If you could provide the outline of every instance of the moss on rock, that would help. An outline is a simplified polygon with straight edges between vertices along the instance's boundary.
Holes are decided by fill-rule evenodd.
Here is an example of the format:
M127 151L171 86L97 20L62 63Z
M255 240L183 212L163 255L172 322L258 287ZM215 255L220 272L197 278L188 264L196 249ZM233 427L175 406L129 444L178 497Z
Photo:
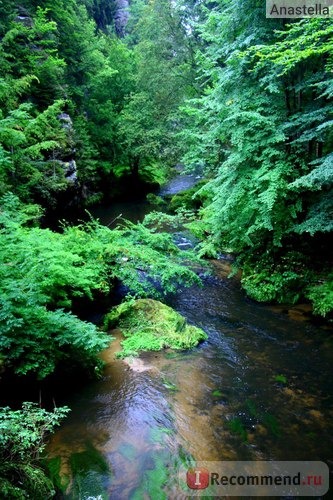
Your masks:
M182 208L188 210L198 210L203 204L205 200L205 195L201 194L197 194L199 191L207 182L206 180L201 180L196 184L188 189L180 192L172 196L169 207L172 212L176 212L178 209Z
M132 355L136 355L141 351L157 351L167 347L175 349L187 349L195 347L199 342L207 338L206 332L192 325L188 325L186 319L170 307L158 301L150 299L139 299L125 302L114 308L105 318L105 327L110 328L119 327L125 339L121 343L122 347L122 351L117 354L118 357L124 357Z

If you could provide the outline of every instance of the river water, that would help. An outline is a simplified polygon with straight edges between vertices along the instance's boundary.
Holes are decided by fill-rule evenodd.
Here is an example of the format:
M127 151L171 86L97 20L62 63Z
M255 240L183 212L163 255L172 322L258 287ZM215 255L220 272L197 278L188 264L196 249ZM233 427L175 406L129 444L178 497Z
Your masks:
M311 324L305 307L283 308L260 305L246 298L236 277L228 280L230 261L225 257L213 262L214 272L211 276L203 278L204 286L181 290L172 298L171 305L192 323L204 329L210 338L190 352L171 352L147 353L127 362L114 359L114 352L119 349L119 332L114 332L116 339L103 354L106 365L103 379L89 383L65 401L73 410L51 441L47 451L60 468L64 483L67 477L67 493L63 498L78 499L180 499L185 497L178 485L177 472L180 466L203 460L322 460L332 466L333 435L332 376L333 347L332 332ZM97 213L103 223L112 225L119 214L138 221L151 209L147 203L136 204L129 203L113 206ZM194 176L179 176L165 187L162 194L176 192L194 183Z

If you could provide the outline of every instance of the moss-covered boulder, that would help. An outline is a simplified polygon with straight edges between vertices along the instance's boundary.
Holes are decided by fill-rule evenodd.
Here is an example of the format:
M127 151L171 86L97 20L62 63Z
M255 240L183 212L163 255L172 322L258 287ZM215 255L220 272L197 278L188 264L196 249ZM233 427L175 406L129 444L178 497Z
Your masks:
M208 182L205 180L201 180L193 186L172 196L170 202L169 207L172 212L177 212L178 209L182 208L188 210L197 210L203 205L205 200L207 196L202 193L198 194L199 190Z
M192 325L188 325L186 319L170 307L158 301L150 299L139 299L122 303L105 316L105 325L106 329L119 327L125 339L121 342L122 350L117 357L124 357L132 355L136 355L141 351L156 351L167 347L175 349L188 349L194 347L201 341L207 338L206 332Z

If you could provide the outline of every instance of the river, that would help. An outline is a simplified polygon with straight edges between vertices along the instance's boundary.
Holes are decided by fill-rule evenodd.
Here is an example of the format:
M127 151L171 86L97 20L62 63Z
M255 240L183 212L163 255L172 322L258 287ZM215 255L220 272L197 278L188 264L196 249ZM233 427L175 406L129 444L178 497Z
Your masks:
M291 309L257 304L244 296L237 278L229 279L230 262L226 256L213 262L214 274L203 278L204 286L180 290L171 300L171 305L192 323L204 329L209 336L208 340L189 352L172 352L146 353L128 363L114 359L114 352L119 346L119 336L103 354L106 365L103 379L87 384L65 401L72 409L71 414L52 438L48 448L49 456L57 460L64 480L68 477L67 493L63 498L76 499L185 499L178 486L177 473L179 466L189 464L196 460L322 460L332 466L333 433L332 378L333 345L331 331L310 323L306 308L296 307ZM97 210L93 214L112 227L118 214L139 221L151 208L146 202L128 203ZM161 194L174 193L194 183L194 176L178 176L166 186Z

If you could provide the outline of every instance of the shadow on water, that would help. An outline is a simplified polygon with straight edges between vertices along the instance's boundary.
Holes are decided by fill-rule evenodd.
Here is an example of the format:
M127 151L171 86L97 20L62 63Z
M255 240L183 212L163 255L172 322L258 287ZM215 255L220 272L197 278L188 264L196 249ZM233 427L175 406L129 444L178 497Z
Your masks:
M112 228L119 222L119 218L127 219L134 223L141 222L148 213L157 208L152 205L145 199L140 199L123 201L121 202L116 202L106 207L101 206L92 208L90 211L93 217L99 219L101 223ZM200 176L196 174L183 174L177 176L171 180L156 193L160 196L170 196L187 189L193 186L200 180Z
M332 385L331 369L333 358L333 347L331 333L305 322L297 321L267 306L257 304L245 298L237 279L228 279L229 263L223 260L215 263L216 275L204 278L204 287L181 290L171 301L171 305L192 323L204 329L209 335L208 340L192 351L148 353L127 361L115 359L114 352L119 350L120 332L114 332L116 339L102 355L107 364L102 380L88 384L66 402L72 409L71 415L52 438L48 448L49 457L58 458L65 498L89 498L139 499L186 498L176 481L178 466L191 464L195 460L322 460L332 465L333 434Z

